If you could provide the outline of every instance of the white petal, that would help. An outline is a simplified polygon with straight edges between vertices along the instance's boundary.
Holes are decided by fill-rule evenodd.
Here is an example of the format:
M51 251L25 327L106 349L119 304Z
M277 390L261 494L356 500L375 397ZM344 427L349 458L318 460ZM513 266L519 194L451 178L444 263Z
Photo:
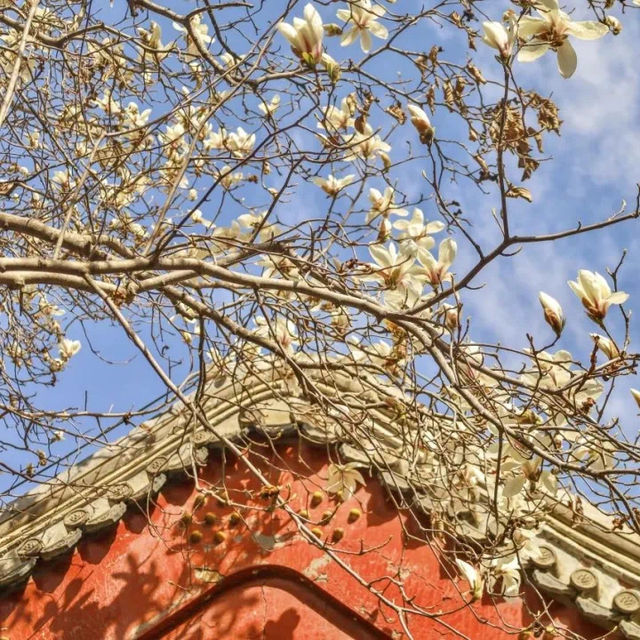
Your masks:
M545 43L540 44L525 44L518 53L517 58L519 62L530 62L536 60L549 50L549 45Z
M548 27L548 23L543 19L524 16L518 23L518 36L525 38L535 35L544 30Z
M358 27L353 27L347 31L343 33L341 40L341 46L347 46L353 43L356 39L359 33Z
M520 493L526 482L526 478L523 474L514 478L512 478L506 481L502 495L506 498L510 498Z
M287 23L280 22L277 27L280 32L293 46L297 46L297 32L293 26Z
M379 23L375 22L369 25L369 31L375 36L381 39L388 39L388 31L386 27Z
M505 28L500 22L494 21L485 21L483 24L483 28L485 32L483 39L484 42L488 45L499 50L508 43L508 35Z
M392 266L392 258L389 251L385 248L379 245L374 245L369 247L369 252L376 262L379 265L383 268L387 268Z
M368 53L371 50L372 44L371 36L368 30L362 30L360 36L361 34L361 48L364 53Z
M559 71L564 78L568 78L572 76L577 67L577 56L575 50L568 40L565 40L562 46L558 49L557 56L557 62Z
M625 292L619 291L614 293L608 298L607 302L611 304L622 304L629 298L629 294Z
M593 21L583 21L581 22L570 22L567 26L567 30L569 33L577 38L584 40L595 40L607 34L609 30L607 26L601 23Z
M456 256L457 250L457 245L455 241L451 238L446 238L440 243L439 248L438 261L441 265L449 267L453 262Z

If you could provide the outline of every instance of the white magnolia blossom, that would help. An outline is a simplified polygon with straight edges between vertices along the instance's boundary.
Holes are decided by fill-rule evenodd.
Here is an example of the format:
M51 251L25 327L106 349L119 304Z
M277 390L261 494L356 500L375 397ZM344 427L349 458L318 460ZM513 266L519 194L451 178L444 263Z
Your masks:
M518 26L518 36L525 40L518 53L518 61L527 62L535 60L550 50L556 51L558 68L563 77L568 78L574 73L577 66L577 55L569 40L569 35L584 40L592 40L597 39L607 34L610 29L604 24L593 21L573 21L568 14L559 9L558 0L538 0L535 4L539 17L524 16L520 20Z
M400 232L396 236L401 245L406 245L411 252L417 253L418 248L429 250L435 245L435 241L430 235L442 231L445 227L444 223L437 221L427 222L421 209L414 208L411 218L407 219L397 220L393 223L393 228Z
M611 360L620 356L620 352L617 346L614 341L607 337L600 334L594 333L590 333L590 336L594 341L599 350L603 352L607 358Z
M243 157L250 154L255 144L256 137L255 134L248 134L242 127L238 127L236 132L229 134L226 140L226 145L235 157Z
M569 281L568 284L581 301L589 317L595 321L600 322L604 319L611 304L622 304L628 299L629 295L622 291L613 292L604 277L599 273L586 270L579 270L577 281Z
M257 327L255 331L256 336L262 337L275 342L280 346L285 353L292 354L294 350L294 346L298 344L298 336L295 323L281 316L268 320L262 316L255 317L255 323Z
M213 42L213 38L208 33L208 25L202 22L202 13L198 13L191 17L189 23L190 31L184 26L175 22L173 23L173 27L177 30L183 33L187 41L187 53L191 56L196 57L200 56L200 48L205 49L207 45ZM191 33L195 37L191 38ZM197 39L197 42L193 39Z
M636 389L632 388L631 387L630 391L639 409L640 409L640 391ZM640 4L640 0L639 0L638 4Z
M200 209L195 209L191 215L191 218L193 222L197 223L209 228L214 226L211 221L205 219Z
M387 143L383 141L379 135L374 133L373 128L367 123L363 129L362 133L356 131L347 141L349 148L344 159L347 161L354 161L357 159L372 160L379 157L385 160L387 153L391 150L391 146Z
M347 175L342 178L336 178L330 173L327 178L315 177L311 178L311 181L322 189L326 193L331 196L337 195L340 191L353 182L355 175L351 174Z
M370 188L369 193L369 199L371 203L371 208L366 217L366 222L370 223L380 215L387 217L391 214L401 216L408 216L408 210L397 207L394 202L395 194L393 187L386 187L383 194L377 188Z
M130 102L122 112L123 120L127 127L131 129L141 127L147 124L149 118L152 110L149 107L141 112L136 102Z
M347 46L353 43L359 36L362 51L368 53L372 46L371 35L384 40L388 38L388 31L386 27L378 22L377 19L383 16L386 12L384 8L378 5L372 4L370 0L350 0L348 9L341 9L337 11L337 17L341 20L345 21L351 27L344 31L341 41L341 46Z
M446 276L450 276L447 272L455 259L457 251L457 243L451 238L446 238L440 243L439 248L438 259L437 261L428 250L418 248L418 259L424 267L429 283L435 286L439 284L444 280Z
M416 105L410 104L407 107L411 117L410 120L418 132L420 137L420 141L426 144L431 144L435 133L435 129L431 124L429 117L424 110Z
M482 39L484 43L493 48L498 50L502 58L507 59L511 56L513 45L515 38L515 29L512 23L506 28L502 23L495 21L484 21L483 26L484 34Z
M228 135L224 128L219 129L216 133L210 125L207 125L206 130L206 136L203 142L203 147L206 152L213 150L220 150L226 148L226 144Z
M573 359L571 353L565 350L559 350L554 354L544 351L538 352L533 360L535 368L525 371L521 377L522 381L532 387L539 388L544 391L555 392L561 390L566 390L569 397L574 404L582 410L586 410L592 407L603 392L603 385L599 380L591 378L584 380L581 372L572 369ZM580 380L579 384L575 384L575 380Z
M398 250L392 241L387 247L377 244L370 246L369 250L374 261L372 273L363 277L363 280L377 281L386 289L384 297L386 303L395 308L408 307L414 306L421 297L427 279L422 269L415 264L415 258L410 251L402 247Z
M244 174L241 172L234 172L232 168L228 165L224 165L217 173L220 183L225 189L229 189L244 180Z
M159 62L166 58L175 43L171 42L164 46L161 40L162 33L160 25L156 21L151 21L149 30L142 28L138 28L138 34L140 35L141 39L148 48L154 50L154 54L158 62Z
M565 325L565 317L561 306L555 298L541 291L540 291L538 297L543 309L545 319L557 335L560 335Z
M334 105L330 105L324 108L324 118L317 124L318 128L326 129L331 132L345 130L354 126L353 110L347 98L343 98L339 107Z
M262 102L257 106L264 115L272 115L276 111L280 104L281 99L279 94L275 94L269 102Z
M293 25L283 22L278 24L278 29L291 45L293 52L309 65L314 65L320 62L322 58L323 48L322 44L324 32L322 20L319 14L312 4L310 2L304 7L303 18L294 17L293 21Z
M81 342L78 340L72 340L67 338L63 338L58 345L61 358L66 361L67 360L77 353L78 353L81 348Z
M489 562L491 579L488 585L493 592L496 585L499 581L501 584L501 595L509 597L517 596L520 592L521 576L521 567L517 556L514 554L506 557L494 558Z
M358 471L358 464L353 462L342 464L331 463L328 468L327 493L341 493L342 497L346 500L350 499L356 491L358 484L365 485L365 481L360 471Z
M470 564L456 557L455 562L462 574L469 584L472 600L476 600L481 599L484 588L484 582L479 571Z

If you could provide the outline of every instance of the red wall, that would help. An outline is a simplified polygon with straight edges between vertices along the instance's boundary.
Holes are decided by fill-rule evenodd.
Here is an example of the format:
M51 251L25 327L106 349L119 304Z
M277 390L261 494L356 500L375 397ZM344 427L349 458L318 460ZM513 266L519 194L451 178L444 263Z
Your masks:
M222 494L221 471L223 467L229 499L253 509L237 509L209 496L201 506L192 481L168 483L158 498L146 504L131 507L116 529L81 541L74 553L58 561L39 565L24 589L0 598L0 635L13 640L30 638L76 640L139 638L310 640L336 640L346 638L407 637L395 613L316 547L303 540L284 512L271 510L272 499L259 496L260 487L240 461L213 455L202 473L199 485L217 487ZM279 446L276 451L266 446L253 459L296 510L306 508L317 522L327 510L334 513L320 528L327 541L341 528L344 537L330 545L344 562L392 602L402 603L401 592L426 614L407 616L407 625L416 639L447 638L508 638L530 622L521 599L493 601L488 598L466 607L468 585L425 544L411 539L411 532L419 533L417 523L398 513L377 481L371 481L344 504L323 493L321 503L311 508L311 494L326 487L326 452L297 445ZM598 635L573 610L556 610L557 619L590 638ZM348 515L356 507L363 514L355 520ZM181 517L191 513L191 522L185 526ZM532 596L531 607L541 608ZM243 515L238 523L234 512Z

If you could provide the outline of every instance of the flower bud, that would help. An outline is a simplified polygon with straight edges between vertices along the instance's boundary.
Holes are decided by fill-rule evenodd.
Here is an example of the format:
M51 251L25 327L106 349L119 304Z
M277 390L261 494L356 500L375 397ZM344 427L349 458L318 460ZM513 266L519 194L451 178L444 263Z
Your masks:
M609 28L613 35L619 35L622 30L622 24L619 19L613 16L605 16L605 23Z
M321 61L332 83L335 84L339 79L341 75L341 68L339 63L329 55L325 53L323 53Z
M556 299L541 291L539 293L539 300L542 306L546 322L551 326L558 337L561 334L565 324L565 317L561 306Z
M329 37L342 35L343 29L337 24L333 23L323 24L324 33Z
M640 391L636 389L632 388L630 390L633 397L640 410Z
M433 140L435 130L432 126L428 117L424 110L415 105L409 104L407 107L411 115L411 122L417 130L419 134L421 143L422 142L429 145Z
M456 331L460 326L460 322L459 307L447 304L443 304L444 314L444 323L446 327L449 331Z
M594 341L596 345L605 355L609 360L616 358L620 355L620 351L614 342L610 339L606 337L596 333L591 333L590 336Z

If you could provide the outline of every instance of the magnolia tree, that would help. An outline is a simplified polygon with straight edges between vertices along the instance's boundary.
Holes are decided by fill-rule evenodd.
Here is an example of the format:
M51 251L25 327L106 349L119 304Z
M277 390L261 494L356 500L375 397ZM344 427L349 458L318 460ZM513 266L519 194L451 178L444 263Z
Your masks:
M637 206L550 233L522 232L524 218L532 221L540 204L524 183L542 166L545 138L561 133L561 115L551 96L522 84L545 58L557 58L558 82L569 83L579 63L572 42L617 36L639 0L584 0L563 8L554 0L515 0L511 2L366 0L172 2L132 0L125 6L58 0L48 2L3 0L0 4L2 256L0 260L2 456L5 500L19 492L17 481L39 481L83 439L100 442L112 422L134 423L176 401L202 426L209 429L202 407L211 381L223 375L240 385L251 376L286 379L290 395L303 397L342 426L341 438L367 455L372 468L392 468L420 493L429 485L433 527L454 541L459 508L482 516L489 532L483 547L457 558L474 598L490 588L508 596L519 593L521 558L537 552L530 533L558 501L571 506L579 518L585 500L611 514L614 524L639 531L637 483L640 448L605 408L618 377L634 373L637 356L630 352L628 297L617 285L620 265L575 263L576 279L568 283L593 325L592 348L576 356L563 349L565 314L551 294L539 292L540 309L551 330L524 345L488 344L462 305L475 296L485 269L538 242L571 241L639 216ZM72 374L74 360L92 351L92 335L111 323L167 389L159 404L119 413L85 405L82 395L47 404L38 391ZM337 373L356 379L380 400L353 406L325 389ZM395 416L391 423L405 445L391 452L376 443L370 412L383 406ZM349 493L363 476L337 458L329 468L328 491ZM290 514L311 544L324 545L300 517ZM548 288L555 292L567 285L550 277Z

